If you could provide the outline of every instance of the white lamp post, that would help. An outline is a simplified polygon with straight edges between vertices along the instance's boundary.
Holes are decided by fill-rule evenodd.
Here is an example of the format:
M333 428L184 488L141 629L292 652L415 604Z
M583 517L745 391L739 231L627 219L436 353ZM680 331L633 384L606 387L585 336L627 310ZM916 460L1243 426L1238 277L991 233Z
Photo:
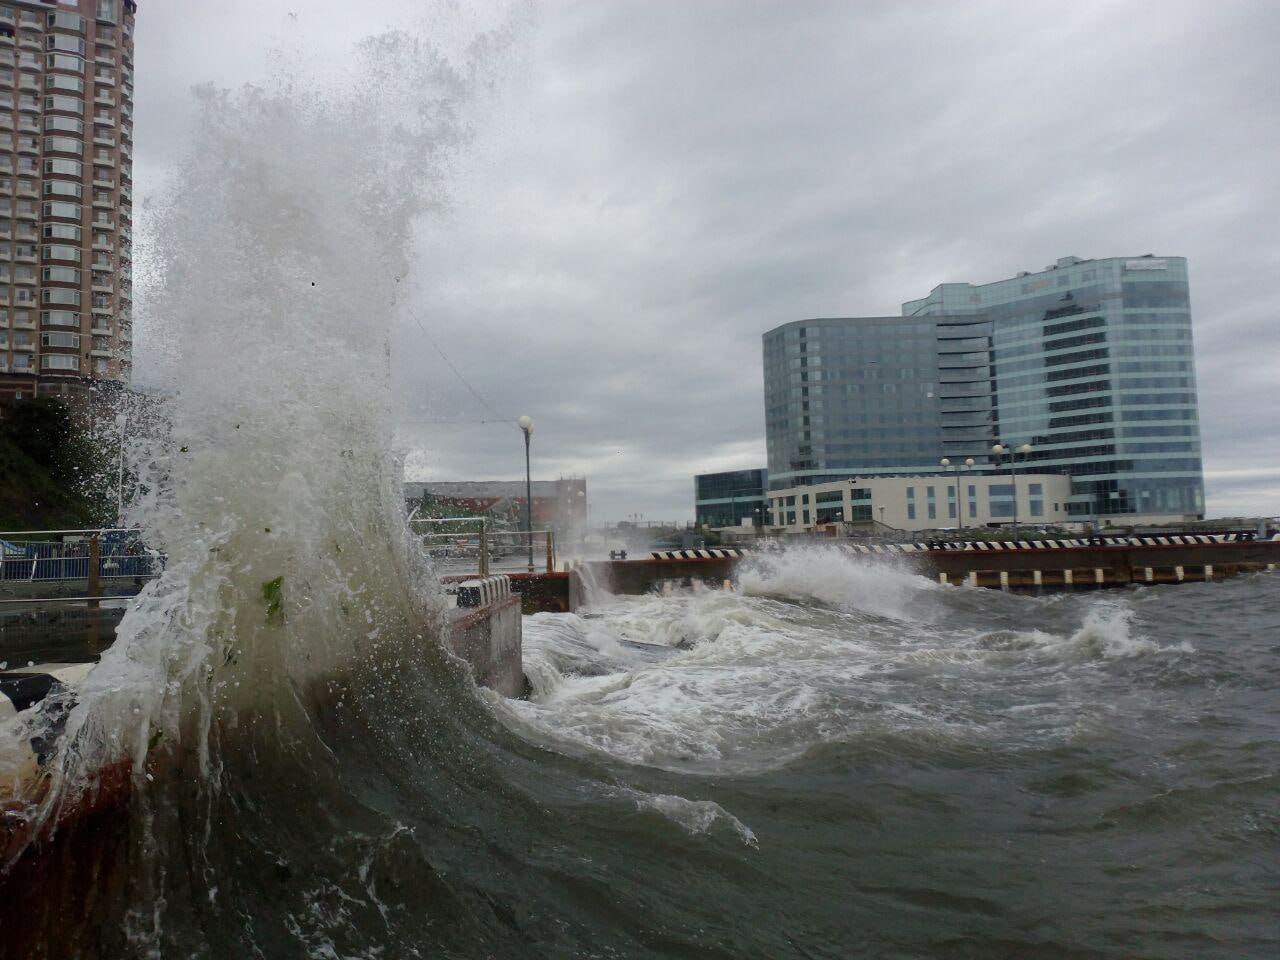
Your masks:
M533 419L526 415L522 415L517 422L524 435L524 439L526 458L526 509L527 561L529 574L534 572L532 533L532 505L530 459L530 443L533 430Z
M1015 449L1009 448L999 442L992 446L992 451L996 456L997 465L999 465L1001 456L1007 455L1009 459L1009 469L1011 481L1013 488L1013 525L1016 539L1019 531L1017 512L1016 465L1016 455L1021 454L1024 460L1028 459L1033 449L1031 443L1025 443Z

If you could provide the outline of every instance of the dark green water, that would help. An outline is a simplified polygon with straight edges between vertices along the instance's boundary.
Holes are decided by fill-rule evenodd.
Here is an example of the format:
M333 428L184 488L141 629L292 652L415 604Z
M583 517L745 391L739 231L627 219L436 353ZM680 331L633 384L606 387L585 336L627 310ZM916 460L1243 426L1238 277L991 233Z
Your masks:
M141 793L118 855L127 869L76 956L293 957L1266 958L1280 949L1280 580L1266 574L1223 583L1034 598L955 588L853 566L819 575L801 565L744 581L745 593L620 600L584 618L544 615L526 620L526 658L537 692L529 704L477 700L456 667L428 654L395 670L360 670L322 699L300 690L295 703L214 734L220 767L201 775L193 758Z

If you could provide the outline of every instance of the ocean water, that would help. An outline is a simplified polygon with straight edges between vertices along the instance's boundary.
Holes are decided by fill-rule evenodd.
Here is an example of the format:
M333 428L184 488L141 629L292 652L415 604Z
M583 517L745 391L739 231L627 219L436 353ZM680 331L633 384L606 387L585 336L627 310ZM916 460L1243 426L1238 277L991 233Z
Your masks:
M0 796L0 957L388 960L422 958L1272 957L1280 946L1276 909L1280 784L1280 591L1272 574L1213 584L1035 598L935 585L891 568L796 552L744 571L738 591L595 600L580 615L529 617L524 638L532 699L508 702L479 689L441 646L443 600L434 569L406 534L395 444L391 344L414 285L434 281L413 250L464 154L476 90L487 90L517 32L500 25L444 52L426 33L394 32L366 40L343 70L288 54L271 84L232 92L202 91L190 149L167 200L148 212L150 243L140 263L140 320L165 396L148 435L129 438L129 465L140 481L129 517L170 560L123 616L113 644L70 701L60 696L0 730L0 772L36 738L49 756L38 790ZM103 803L96 776L123 768L131 786L125 803Z

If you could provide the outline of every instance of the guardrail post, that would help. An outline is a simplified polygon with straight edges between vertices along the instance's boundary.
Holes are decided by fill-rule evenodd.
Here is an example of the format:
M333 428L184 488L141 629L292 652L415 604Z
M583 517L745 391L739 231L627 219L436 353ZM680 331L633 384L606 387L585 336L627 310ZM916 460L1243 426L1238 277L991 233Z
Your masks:
M489 573L489 563L487 517L481 517L481 523L479 543L479 576L482 578L487 577Z
M100 607L97 598L100 594L100 569L101 547L98 534L94 533L89 536L89 549L87 579L88 609L96 610Z

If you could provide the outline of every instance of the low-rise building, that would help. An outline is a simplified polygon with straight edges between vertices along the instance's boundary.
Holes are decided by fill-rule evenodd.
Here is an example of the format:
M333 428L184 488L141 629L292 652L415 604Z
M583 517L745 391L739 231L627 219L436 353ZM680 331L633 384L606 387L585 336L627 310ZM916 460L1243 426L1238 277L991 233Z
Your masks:
M409 511L417 510L419 516L464 515L486 515L492 520L510 523L514 527L522 527L526 500L526 484L524 480L508 481L410 481L404 483L404 493ZM532 481L532 521L535 529L549 528L560 534L587 528L588 503L585 477L563 477L556 480Z
M860 477L769 491L770 528L787 532L800 532L834 524L860 524L869 529L879 526L907 531L1020 524L1029 526L1068 523L1067 503L1071 493L1071 477L1061 474L965 474Z

